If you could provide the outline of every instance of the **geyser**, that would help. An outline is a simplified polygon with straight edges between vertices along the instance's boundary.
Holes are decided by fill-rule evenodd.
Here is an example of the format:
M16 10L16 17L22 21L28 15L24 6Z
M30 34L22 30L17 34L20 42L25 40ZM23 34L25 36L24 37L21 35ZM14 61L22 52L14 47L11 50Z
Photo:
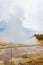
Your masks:
M22 24L23 23L24 12L22 8L18 6L18 7L14 6L14 9L13 8L10 8L11 6L9 6L9 8L7 8L8 9L10 8L10 10L7 12L6 7L4 8L6 12L5 13L7 13L6 18L5 19L8 21L8 24L6 30L4 30L4 32L0 32L0 41L2 41L2 42L12 42L16 44L28 44L28 45L37 44L39 42L37 40L35 37L29 37L29 35L26 34L26 32L25 33ZM13 11L13 13L12 12L9 12L9 11ZM11 15L9 15L10 13ZM3 14L2 16L4 16ZM5 6L6 6L6 3ZM9 4L10 5L10 3ZM8 17L10 17L8 18ZM7 4L8 5L8 4ZM2 17L3 18L3 17ZM25 18L24 19L25 19ZM2 19L3 20L3 19ZM3 23L2 24L3 24Z

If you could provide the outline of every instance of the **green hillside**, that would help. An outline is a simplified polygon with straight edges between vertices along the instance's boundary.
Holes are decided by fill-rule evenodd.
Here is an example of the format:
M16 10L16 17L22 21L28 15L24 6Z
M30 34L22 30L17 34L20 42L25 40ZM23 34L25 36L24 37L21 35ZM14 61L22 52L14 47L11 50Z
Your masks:
M43 34L35 34L34 37L35 35L38 40L43 40Z

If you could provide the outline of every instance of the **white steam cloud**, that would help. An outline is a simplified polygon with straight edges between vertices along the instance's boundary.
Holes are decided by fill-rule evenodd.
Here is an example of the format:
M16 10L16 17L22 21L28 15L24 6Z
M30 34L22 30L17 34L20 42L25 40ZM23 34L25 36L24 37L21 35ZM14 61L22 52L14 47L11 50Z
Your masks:
M0 22L1 20L6 20L2 22L5 22L6 21L7 22L7 28L3 32L0 32L0 41L5 41L5 42L14 42L14 43L20 43L20 44L30 44L31 43L31 44L34 44L37 43L36 38L35 37L29 38L28 35L24 32L22 24L25 18L27 19L27 12L28 10L27 9L29 9L27 8L28 5L24 7L23 3L22 6L19 5L24 2L24 0L22 1L22 0L19 0L17 1L17 0L7 0L7 1L3 0L0 1ZM19 1L21 1L21 3ZM31 40L32 42L30 42ZM4 27L4 25L3 26ZM33 42L35 42L33 43ZM25 2L26 3L26 2ZM19 4L20 3L20 4ZM26 8L25 7L26 7Z

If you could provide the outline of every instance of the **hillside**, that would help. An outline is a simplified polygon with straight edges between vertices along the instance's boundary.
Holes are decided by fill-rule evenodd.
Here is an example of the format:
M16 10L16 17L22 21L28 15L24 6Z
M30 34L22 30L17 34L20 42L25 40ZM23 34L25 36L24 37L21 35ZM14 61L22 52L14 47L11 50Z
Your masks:
M39 42L43 44L43 34L36 34L33 36L37 36L36 37L39 41Z

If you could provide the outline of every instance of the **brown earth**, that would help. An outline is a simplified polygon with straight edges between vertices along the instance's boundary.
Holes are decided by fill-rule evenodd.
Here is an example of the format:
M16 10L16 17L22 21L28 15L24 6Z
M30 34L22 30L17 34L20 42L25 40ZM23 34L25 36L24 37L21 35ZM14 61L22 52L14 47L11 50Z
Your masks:
M5 43L5 45L0 45L0 65L43 65L43 46L41 45L37 46L39 45L27 46L22 45L24 46L20 45L22 46L15 44L17 45L10 45Z

